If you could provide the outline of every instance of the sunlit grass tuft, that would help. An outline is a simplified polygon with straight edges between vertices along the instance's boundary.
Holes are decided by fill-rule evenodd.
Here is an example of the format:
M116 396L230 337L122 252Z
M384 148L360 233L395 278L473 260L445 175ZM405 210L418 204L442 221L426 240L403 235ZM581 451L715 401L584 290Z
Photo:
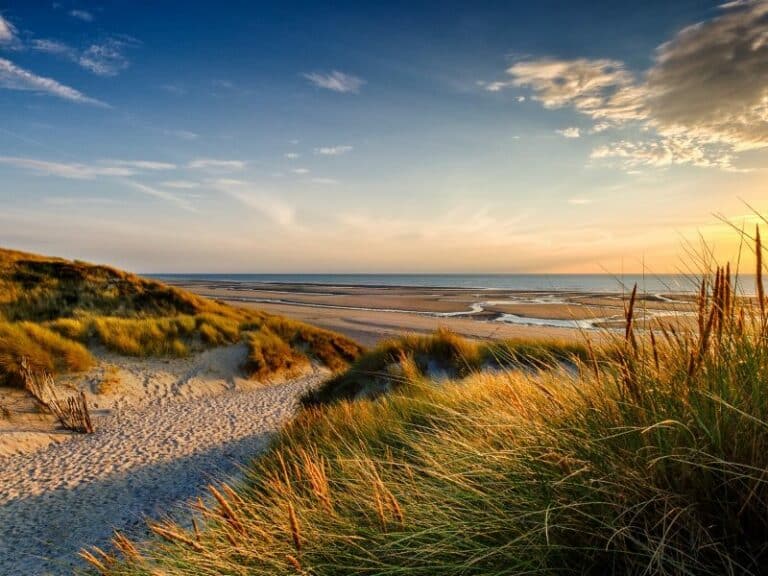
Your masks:
M477 371L510 368L546 369L561 363L585 362L589 356L588 348L582 343L571 341L519 339L483 342L466 340L445 329L439 329L434 335L408 335L386 341L362 356L345 372L328 381L308 394L304 400L306 404L313 405L336 401L342 399L350 400L359 397L370 397L399 388L403 384L424 378L433 379L463 378Z
M88 369L92 364L92 357L86 348L78 342L74 342L43 326L30 322L20 322L16 323L0 322L0 379L11 379L6 383L16 384L14 377L18 372L22 358L26 357L32 367L52 371L78 372Z

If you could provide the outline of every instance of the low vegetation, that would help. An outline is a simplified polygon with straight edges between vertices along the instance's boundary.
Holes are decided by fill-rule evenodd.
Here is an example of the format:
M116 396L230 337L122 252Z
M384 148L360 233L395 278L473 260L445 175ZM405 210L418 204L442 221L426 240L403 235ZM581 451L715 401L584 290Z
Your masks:
M17 384L20 361L25 356L33 368L54 373L83 371L91 367L93 360L90 349L99 345L116 354L141 357L157 356L181 357L206 348L244 341L250 350L245 368L255 378L267 378L275 375L294 374L316 360L337 372L360 354L361 348L346 338L317 328L257 311L244 310L202 298L184 291L111 268L5 250L0 250L0 383Z
M764 574L768 551L768 480L768 315L760 277L757 300L737 299L728 271L720 269L702 288L697 329L636 334L632 325L634 298L627 311L628 326L607 352L593 353L590 346L565 352L576 370L477 370L487 346L468 343L445 333L393 342L358 361L351 373L328 389L340 392L335 401L309 407L284 429L268 454L254 463L243 486L212 488L212 505L197 504L198 518L190 529L171 523L151 525L158 538L140 546L118 536L113 554L94 549L83 554L99 572L110 575L317 574L423 575L508 574ZM402 367L390 393L369 398L348 391L369 372L394 360ZM519 361L561 354L561 348L527 345L515 351ZM452 379L434 384L422 354L453 368Z
M305 405L317 405L340 400L351 400L363 397L372 398L420 379L435 380L459 379L480 371L520 368L531 370L546 369L562 364L572 366L587 360L590 351L584 344L572 341L518 339L514 340L485 342L466 340L445 329L440 329L433 335L408 335L386 341L360 358L345 372L339 374L308 394L304 399Z

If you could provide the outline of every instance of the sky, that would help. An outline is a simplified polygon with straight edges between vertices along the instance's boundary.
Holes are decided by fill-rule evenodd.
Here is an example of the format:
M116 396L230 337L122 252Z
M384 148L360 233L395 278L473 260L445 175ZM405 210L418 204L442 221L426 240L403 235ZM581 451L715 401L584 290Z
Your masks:
M768 213L768 2L691 0L631 2L517 1L246 2L6 1L0 1L0 246L115 265L139 272L510 273L676 272L684 268L702 238L718 259L733 258L739 237L722 219L752 231L758 218L751 209Z

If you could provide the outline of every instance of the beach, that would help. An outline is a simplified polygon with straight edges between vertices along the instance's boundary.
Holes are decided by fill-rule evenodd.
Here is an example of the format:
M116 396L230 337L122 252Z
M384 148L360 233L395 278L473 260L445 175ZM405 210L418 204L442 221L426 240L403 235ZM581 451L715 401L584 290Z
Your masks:
M180 279L170 283L200 295L244 307L262 309L339 332L369 346L403 333L430 333L443 326L464 337L479 339L531 338L536 339L554 338L575 339L588 332L623 328L624 309L630 297L629 292L561 291L433 287L351 285L306 283L276 283L204 279L195 280ZM682 320L694 313L691 294L670 293L639 294L635 313L640 326L672 319Z
M206 493L206 484L235 479L245 465L267 447L272 437L297 411L299 397L329 375L318 367L296 379L257 383L243 378L240 368L247 350L241 344L211 350L186 359L134 359L102 354L95 369L71 380L86 392L96 425L95 434L78 435L60 429L50 414L39 414L28 397L25 408L18 397L13 418L0 423L0 574L64 575L84 566L77 554L81 548L96 545L107 548L115 530L133 537L147 536L146 518L178 517L188 522L189 512L177 516L189 501ZM115 370L116 386L112 391L92 392L91 385L103 378L105 370ZM0 387L0 399L15 391Z

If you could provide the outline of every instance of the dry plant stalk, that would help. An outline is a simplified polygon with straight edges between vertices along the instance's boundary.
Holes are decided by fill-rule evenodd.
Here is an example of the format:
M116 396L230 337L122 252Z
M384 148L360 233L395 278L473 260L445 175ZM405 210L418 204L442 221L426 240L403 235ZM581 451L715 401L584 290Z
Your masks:
M219 504L221 512L221 517L227 521L236 531L243 535L247 532L246 531L242 524L238 519L234 510L227 500L213 485L209 485L208 488L211 493Z
M153 523L149 523L149 527L152 532L169 542L174 543L180 543L185 545L198 552L203 552L204 548L199 543L183 534L175 527L169 524L163 525Z
M101 574L103 575L108 573L108 569L106 565L102 562L93 554L89 551L85 550L81 550L78 554L83 559L94 568Z
M138 549L131 540L130 540L120 532L116 531L112 541L116 549L126 558L136 562L141 561L142 557Z
M637 355L638 351L633 329L634 321L634 312L637 294L637 283L633 288L628 306L625 309L625 318L626 322L625 335L625 349L621 354L620 365L622 373L622 379L625 387L630 396L636 401L640 401L640 392L635 378L632 359L632 355Z
M333 508L325 465L325 460L321 457L317 458L317 462L308 453L304 452L302 455L304 462L304 470L309 480L312 491L316 498L320 501L327 512L332 512Z
M303 574L304 572L302 568L301 564L297 558L289 554L285 557L287 562L299 573Z
M289 501L288 506L289 526L294 546L297 552L301 552L302 542L300 528L299 524L293 504Z
M628 307L626 311L626 318L625 339L635 345L633 329L634 319L634 310L637 293L637 283L635 283L631 295Z
M762 249L760 231L759 225L756 225L756 237L755 241L756 245L756 281L757 295L761 319L764 325L766 323L765 304L766 306L762 274L763 269L762 254Z
M43 408L48 410L56 416L64 428L77 432L89 434L95 432L90 416L85 395L81 390L79 395L67 397L63 400L59 399L56 393L53 378L46 370L33 370L30 366L28 358L23 357L20 362L20 375L24 383L25 388Z

